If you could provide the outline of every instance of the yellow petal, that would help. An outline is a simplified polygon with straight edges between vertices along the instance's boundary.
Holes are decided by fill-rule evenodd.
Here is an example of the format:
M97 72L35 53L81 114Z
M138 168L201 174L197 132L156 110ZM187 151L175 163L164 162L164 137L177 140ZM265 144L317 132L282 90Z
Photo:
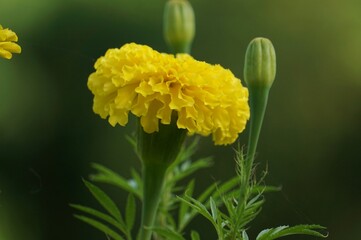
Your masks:
M159 53L147 46L130 43L118 49L109 49L104 56L99 58L94 65L96 71L89 76L88 86L94 95L94 111L102 117L107 118L112 125L118 124L123 125L127 124L129 112L141 118L141 125L148 134L159 130L159 124L170 124L172 117L176 115L178 128L187 129L190 134L212 135L215 144L229 144L235 141L239 133L243 131L249 118L248 91L234 75L228 70L223 68L219 65L211 65L204 62L197 61L187 54L172 55Z

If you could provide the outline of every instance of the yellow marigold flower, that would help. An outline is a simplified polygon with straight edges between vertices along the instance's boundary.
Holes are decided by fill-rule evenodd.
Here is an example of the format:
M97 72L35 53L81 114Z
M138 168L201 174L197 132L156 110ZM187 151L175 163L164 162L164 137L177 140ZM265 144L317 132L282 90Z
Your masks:
M12 53L19 53L21 52L21 48L18 44L14 43L18 41L18 39L16 33L15 33L9 29L3 29L3 28L0 24L0 57L8 59L11 59L12 57Z
M129 112L139 117L144 131L151 134L159 129L158 124L170 124L172 116L177 116L177 127L181 129L187 129L190 134L213 135L214 144L231 144L237 139L239 133L243 131L249 118L248 91L232 73L218 65L212 65L193 59L189 54L179 54L175 57L174 55L160 53L147 46L131 43L125 45L118 49L109 49L106 54L98 59L95 64L96 71L89 76L88 86L94 95L94 101L93 110L103 118L109 117L109 123L114 127L117 123L123 126L127 125Z

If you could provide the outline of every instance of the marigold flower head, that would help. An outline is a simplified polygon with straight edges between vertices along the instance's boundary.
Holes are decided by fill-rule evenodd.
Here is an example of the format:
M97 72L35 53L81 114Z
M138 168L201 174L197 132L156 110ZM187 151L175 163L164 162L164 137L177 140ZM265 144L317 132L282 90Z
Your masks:
M118 49L109 49L106 54L98 59L95 64L96 71L89 76L88 87L94 95L93 110L103 118L108 118L109 123L113 126L119 124L123 126L127 125L129 112L139 117L141 125L146 133L152 133L159 130L159 124L170 124L172 118L176 117L177 128L185 129L191 134L198 134L206 136L212 134L215 144L231 144L237 139L239 133L243 131L249 118L248 91L232 73L218 65L212 65L193 59L189 54L180 54L176 56L168 54L160 53L147 46L131 43L125 45Z
M15 33L9 29L4 29L0 24L0 57L8 59L11 59L12 57L12 53L19 53L21 52L21 48L18 44L14 43L18 41L18 38L16 34L17 33Z

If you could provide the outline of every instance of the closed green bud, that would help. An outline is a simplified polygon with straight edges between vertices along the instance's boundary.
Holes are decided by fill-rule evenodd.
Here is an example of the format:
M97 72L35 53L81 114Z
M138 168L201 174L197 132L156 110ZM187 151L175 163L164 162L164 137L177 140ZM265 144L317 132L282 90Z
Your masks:
M263 38L254 38L249 44L246 53L245 59L244 74L245 82L249 88L257 87L265 87L270 88L275 78L276 72L276 57L274 48L272 43L269 39Z
M163 29L164 35L165 40L168 45L173 53L190 53L191 46L194 38L195 32L195 21L194 12L192 7L190 3L186 0L170 0L165 4Z
M246 52L244 70L244 78L248 88L251 113L249 132L249 139L247 155L246 172L247 173L246 182L250 180L255 155L262 125L268 100L269 92L275 78L276 72L276 60L275 51L271 41L265 38L255 38L249 44Z

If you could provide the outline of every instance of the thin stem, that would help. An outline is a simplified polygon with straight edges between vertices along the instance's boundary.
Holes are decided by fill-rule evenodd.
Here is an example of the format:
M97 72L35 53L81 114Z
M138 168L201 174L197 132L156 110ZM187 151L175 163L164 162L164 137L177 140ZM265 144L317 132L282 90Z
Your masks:
M246 182L249 182L251 174L255 156L259 137L262 125L267 104L269 92L269 88L260 88L254 87L249 89L250 91L250 100L251 112L250 127L248 147L246 162Z
M171 48L173 54L175 55L181 53L183 53L190 54L191 50L191 44L189 44L191 43L187 44L180 43L176 44L174 42L173 46L169 47Z
M143 205L141 222L141 226L138 240L151 240L152 230L148 228L153 227L157 212L161 196L163 186L164 178L167 167L167 165L163 163L151 163L143 165Z

